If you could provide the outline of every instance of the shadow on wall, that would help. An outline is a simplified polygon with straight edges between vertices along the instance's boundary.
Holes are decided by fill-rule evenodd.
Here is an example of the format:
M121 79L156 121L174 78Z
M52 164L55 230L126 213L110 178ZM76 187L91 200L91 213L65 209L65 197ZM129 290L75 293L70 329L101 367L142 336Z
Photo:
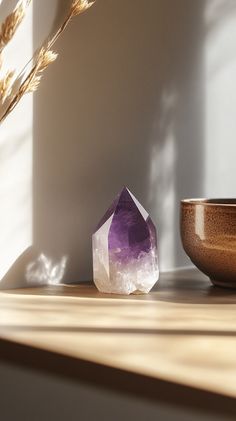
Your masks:
M12 11L16 6L17 2L17 0L13 0L10 2L5 0L1 0L0 3L0 11L1 21L7 17Z
M201 196L203 189L203 115L204 111L203 72L203 23L204 1L192 2L188 0L150 0L144 4L142 0L130 0L122 6L122 2L100 0L89 12L73 21L56 46L59 53L58 62L49 69L34 102L34 242L37 248L52 256L69 255L68 282L92 278L91 234L98 220L123 185L127 185L149 211L159 227L161 270L186 264L186 259L180 248L178 229L178 203L182 196ZM35 41L37 45L42 23L42 5L47 3L35 2ZM58 11L64 2L58 1Z

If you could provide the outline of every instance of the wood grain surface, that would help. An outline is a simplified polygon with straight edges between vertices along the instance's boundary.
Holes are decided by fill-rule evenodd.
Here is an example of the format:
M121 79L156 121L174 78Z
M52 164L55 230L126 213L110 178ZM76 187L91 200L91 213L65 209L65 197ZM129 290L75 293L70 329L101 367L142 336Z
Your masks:
M214 288L208 280L196 270L187 270L177 272L162 274L160 282L150 294L125 297L100 294L92 284L67 285L30 289L13 290L0 292L0 334L1 342L5 341L8 347L23 345L30 349L44 350L67 358L117 369L147 377L166 381L230 397L236 398L236 291ZM0 357L4 348L0 347Z

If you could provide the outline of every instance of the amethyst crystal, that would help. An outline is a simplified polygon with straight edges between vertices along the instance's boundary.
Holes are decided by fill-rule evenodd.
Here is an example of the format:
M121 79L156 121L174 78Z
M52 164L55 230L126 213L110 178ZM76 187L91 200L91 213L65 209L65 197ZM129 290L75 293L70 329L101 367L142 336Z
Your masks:
M157 240L156 229L149 215L137 200L127 188L123 188L121 192L116 198L99 223L93 236L93 263L94 281L97 287L101 292L121 294L142 293L148 293L159 278L159 273L157 255Z

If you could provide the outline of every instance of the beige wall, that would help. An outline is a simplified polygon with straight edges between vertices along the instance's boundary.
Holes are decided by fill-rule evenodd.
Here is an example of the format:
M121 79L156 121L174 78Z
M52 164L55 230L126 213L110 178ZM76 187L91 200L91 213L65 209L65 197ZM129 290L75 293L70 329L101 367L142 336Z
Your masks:
M67 280L91 279L91 235L94 227L114 197L123 185L127 185L150 212L159 229L161 270L189 264L180 247L178 229L178 216L179 198L186 196L200 196L203 191L203 120L204 107L203 72L203 1L192 2L188 0L131 0L127 1L101 0L85 15L75 19L57 45L60 55L58 61L48 72L34 102L34 240L40 250L52 255L69 254L70 260ZM55 2L50 2L51 13L45 0L35 3L34 33L36 45L43 32L42 22L46 33L51 24L42 18L47 10L47 17L56 15ZM58 14L65 5L65 1L58 1Z

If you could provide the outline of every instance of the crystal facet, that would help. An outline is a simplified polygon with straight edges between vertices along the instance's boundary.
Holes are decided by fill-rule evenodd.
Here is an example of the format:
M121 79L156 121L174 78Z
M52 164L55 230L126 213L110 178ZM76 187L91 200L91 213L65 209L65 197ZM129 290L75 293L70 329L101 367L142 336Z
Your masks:
M157 252L157 238L156 229L149 215L129 190L125 187L116 198L99 223L93 235L93 264L94 280L95 284L100 291L106 293L126 294L137 293L148 293L153 286L158 281L159 275Z

